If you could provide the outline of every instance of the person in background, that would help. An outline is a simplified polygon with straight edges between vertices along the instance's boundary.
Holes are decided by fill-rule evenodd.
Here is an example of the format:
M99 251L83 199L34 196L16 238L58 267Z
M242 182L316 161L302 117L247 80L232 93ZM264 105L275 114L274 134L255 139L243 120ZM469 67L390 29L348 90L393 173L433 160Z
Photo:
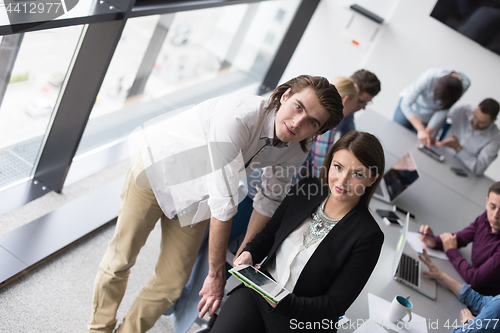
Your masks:
M368 280L379 258L384 236L368 208L372 196L381 179L380 172L384 170L385 164L383 148L376 137L368 133L351 131L336 142L325 159L325 166L321 171L320 178L312 177L305 178L292 188L263 230L255 236L233 263L236 267L242 264L254 265L266 258L261 267L262 271L292 293L276 304L271 303L254 290L241 285L232 290L220 312L210 333L256 332L279 333L292 331L294 321L320 323L327 320L333 324L326 330L336 332L334 325L355 300Z
M500 315L500 294L495 296L486 296L482 295L476 291L468 284L462 284L437 268L432 261L424 248L423 255L419 255L420 259L428 266L429 270L421 272L425 275L442 282L457 296L458 300L467 305L468 307L461 310L461 323L451 331L453 333L459 333L500 332L500 325L499 321ZM477 316L474 316L471 310L477 313Z
M277 87L269 99L258 96L223 96L210 99L147 128L141 137L148 137L141 146L141 150L128 172L123 192L115 233L102 260L95 280L91 317L88 327L90 332L112 332L117 322L116 313L126 290L129 274L143 245L160 219L162 236L159 256L155 272L139 293L116 332L135 333L146 332L180 295L189 277L207 227L210 221L208 266L209 271L199 294L202 298L198 306L201 318L208 311L212 316L223 297L226 280L225 258L232 218L237 212L239 180L257 168L265 168L261 189L254 199L254 208L250 224L266 223L285 196L295 171L305 160L313 137L334 127L342 120L342 100L335 87L324 77L301 75Z
M420 226L420 233L419 237L427 247L444 250L447 256L455 268L465 281L481 294L490 296L500 294L500 182L496 182L489 189L486 201L486 211L475 219L476 220L463 230L453 234L446 232L438 236L434 236L432 229L427 225ZM467 262L457 249L465 246L472 242L472 266Z
M479 176L483 175L486 169L497 156L500 148L500 131L495 123L500 107L498 102L491 98L487 98L480 103L478 107L474 109L471 105L455 105L449 110L448 117L452 123L446 139L435 142L436 146L444 146L454 149L455 155L474 175Z
M375 74L365 69L361 69L352 74L350 78L355 82L359 90L357 106L346 116L344 118L342 122L336 127L336 131L340 133L340 137L352 130L355 130L354 117L354 113L360 110L364 110L365 108L380 91L381 89L381 83L378 78ZM330 147L333 142L331 142Z
M395 112L393 120L411 130L417 132L417 139L429 147L434 143L437 133L441 129L445 122L448 110L463 94L467 90L470 85L470 81L466 75L460 72L438 68L433 68L427 70L402 91L400 100Z

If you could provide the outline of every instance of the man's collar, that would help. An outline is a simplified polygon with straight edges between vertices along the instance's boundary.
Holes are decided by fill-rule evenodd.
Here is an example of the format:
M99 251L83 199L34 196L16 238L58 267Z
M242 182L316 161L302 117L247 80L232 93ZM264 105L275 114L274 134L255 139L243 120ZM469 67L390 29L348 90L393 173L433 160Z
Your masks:
M492 235L493 236L497 238L495 239L500 239L500 231L493 232L492 229L486 214L485 224L487 225L488 235Z
M275 128L275 119L276 113L275 111L271 111L266 113L265 118L264 125L261 132L260 139L265 139L267 145L271 145L280 148L288 147L288 143L287 142L283 142L279 140L276 141L274 138Z
M493 232L490 223L489 225L489 221L487 221L488 225L488 234L490 234L496 237L497 241L498 240L500 239L500 231Z

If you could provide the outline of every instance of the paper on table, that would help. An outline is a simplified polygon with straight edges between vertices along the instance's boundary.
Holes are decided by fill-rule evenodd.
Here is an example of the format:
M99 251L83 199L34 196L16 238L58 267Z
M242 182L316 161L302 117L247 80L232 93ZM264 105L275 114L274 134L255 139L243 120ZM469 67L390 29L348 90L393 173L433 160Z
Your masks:
M418 253L423 253L423 249L424 247L429 255L429 256L440 259L449 260L447 256L446 257L446 253L440 250L431 249L425 246L421 240L419 238L419 234L416 232L408 232L407 237L407 243Z
M388 333L380 324L370 319L368 319L353 332L354 333Z
M400 322L397 324L390 322L386 317L388 311L390 306L390 302L375 295L368 292L369 319L375 322L381 324L387 329L402 333L427 333L427 323L426 318L419 315L412 311L412 321L408 323L404 322ZM404 319L406 321L407 319L407 315ZM415 303L414 306L415 309Z

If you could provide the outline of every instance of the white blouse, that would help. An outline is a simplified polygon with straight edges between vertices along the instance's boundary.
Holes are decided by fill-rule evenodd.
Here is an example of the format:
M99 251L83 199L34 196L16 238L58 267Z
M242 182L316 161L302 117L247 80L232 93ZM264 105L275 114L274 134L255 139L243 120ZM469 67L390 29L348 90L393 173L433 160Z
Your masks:
M292 233L291 232L278 248L276 254L274 262L270 262L268 266L268 271L276 281L279 284L289 291L293 291L296 283L302 271L309 259L328 233L326 234L315 243L306 248L303 243L303 236L309 226L312 222L311 216L308 216Z

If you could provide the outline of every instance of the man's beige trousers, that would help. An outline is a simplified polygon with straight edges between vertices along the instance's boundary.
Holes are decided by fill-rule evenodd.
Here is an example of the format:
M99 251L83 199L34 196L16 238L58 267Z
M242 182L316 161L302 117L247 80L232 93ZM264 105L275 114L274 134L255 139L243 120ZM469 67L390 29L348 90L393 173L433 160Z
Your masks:
M169 219L164 215L157 202L152 190L139 187L134 180L133 171L138 163L143 164L137 159L128 172L123 191L121 195L122 203L119 211L115 233L100 264L97 276L95 280L91 318L88 328L90 332L112 332L117 322L116 313L125 292L131 267L135 264L137 256L157 222L161 219L161 248L155 271L149 280L140 292L116 332L125 333L134 333L145 332L153 326L156 321L173 303L181 294L183 288L188 280L205 232L209 219L192 226L181 227L179 221Z

